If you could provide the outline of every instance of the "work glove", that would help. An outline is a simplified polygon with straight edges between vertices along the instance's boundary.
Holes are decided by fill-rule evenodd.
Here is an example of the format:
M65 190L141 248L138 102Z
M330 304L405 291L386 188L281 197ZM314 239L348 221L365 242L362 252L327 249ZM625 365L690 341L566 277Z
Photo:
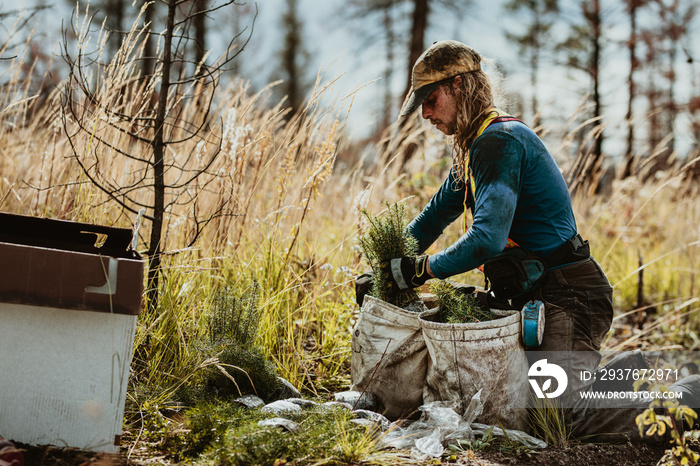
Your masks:
M365 295L371 290L373 282L373 275L371 272L367 272L360 275L355 279L355 283L356 301L361 308Z
M422 286L428 279L432 278L427 271L427 262L430 256L422 255L423 256L404 257L392 259L387 263L381 264L390 279L392 288L396 290L405 290Z

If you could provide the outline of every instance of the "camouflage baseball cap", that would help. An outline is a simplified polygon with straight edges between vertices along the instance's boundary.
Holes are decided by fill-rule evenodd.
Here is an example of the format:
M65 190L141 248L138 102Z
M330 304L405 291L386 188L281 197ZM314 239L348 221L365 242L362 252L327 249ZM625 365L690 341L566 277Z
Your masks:
M407 99L404 103L400 114L401 118L408 116L420 106L423 102L439 85L443 80L465 73L475 71L480 69L481 56L472 48L460 42L452 40L436 41L427 49L423 53L414 64L412 72L412 85Z

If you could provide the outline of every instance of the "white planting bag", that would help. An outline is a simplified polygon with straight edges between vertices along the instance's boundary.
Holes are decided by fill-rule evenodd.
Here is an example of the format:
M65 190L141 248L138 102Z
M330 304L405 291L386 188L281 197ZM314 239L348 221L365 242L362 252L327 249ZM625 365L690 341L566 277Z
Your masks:
M475 323L449 324L431 321L432 314L425 313L421 315L422 330L429 356L423 397L424 403L439 401L451 402L458 413L462 414L472 398L481 388L484 411L475 421L484 424L528 431L526 403L529 396L527 376L529 366L521 339L521 317L519 312L492 310L499 317L493 320Z
M364 299L359 318L353 330L351 364L352 390L374 394L383 403L383 415L392 420L413 415L423 403L423 396L427 365L427 351L421 327L421 321L417 312L408 311L368 295ZM430 315L436 311L425 311Z

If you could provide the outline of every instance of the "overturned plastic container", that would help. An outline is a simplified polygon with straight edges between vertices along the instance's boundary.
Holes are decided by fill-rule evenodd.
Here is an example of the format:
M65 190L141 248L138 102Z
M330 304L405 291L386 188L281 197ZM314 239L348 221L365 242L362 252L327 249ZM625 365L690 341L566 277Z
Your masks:
M0 383L0 437L32 445L48 445L114 453L119 450L127 386L137 318L142 308L144 262L137 253L129 249L132 239L132 230L64 221L43 219L0 213Z

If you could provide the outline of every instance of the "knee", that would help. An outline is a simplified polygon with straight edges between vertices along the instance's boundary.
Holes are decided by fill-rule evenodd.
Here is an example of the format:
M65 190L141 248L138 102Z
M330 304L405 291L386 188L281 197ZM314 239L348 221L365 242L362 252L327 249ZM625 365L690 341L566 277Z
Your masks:
M671 385L670 390L676 392L680 392L682 395L678 400L680 404L685 405L696 411L700 410L700 375L696 374L685 377Z

